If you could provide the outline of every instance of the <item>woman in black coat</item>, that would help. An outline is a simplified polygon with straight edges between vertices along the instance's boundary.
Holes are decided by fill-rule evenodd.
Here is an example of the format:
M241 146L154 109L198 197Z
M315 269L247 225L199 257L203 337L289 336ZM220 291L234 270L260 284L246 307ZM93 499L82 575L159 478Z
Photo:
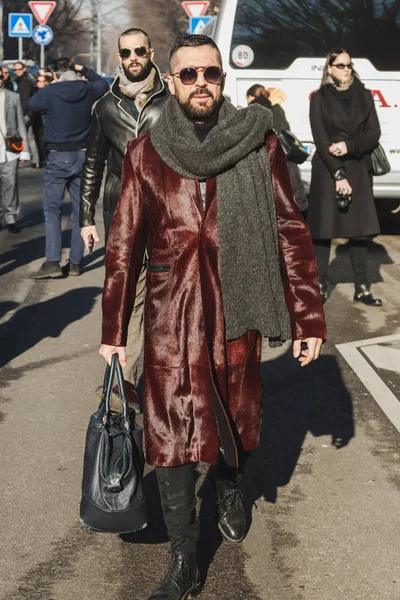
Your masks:
M257 103L271 110L273 117L273 125L275 130L279 133L284 129L290 131L290 127L284 109L278 104L272 105L270 101L268 92L262 84L255 84L248 89L246 96L247 103ZM295 200L301 212L304 214L307 209L308 203L307 197L301 177L300 171L298 165L292 162L288 161L288 167L291 184Z
M353 67L350 55L346 50L341 48L330 51L327 58L320 89L312 95L310 105L310 119L316 150L312 160L312 172L308 216L310 230L313 238L320 275L321 297L324 302L327 298L327 277L331 238L349 238L350 256L354 274L355 290L354 301L374 306L382 306L382 301L372 295L368 281L367 266L367 241L380 232L372 189L372 169L371 152L378 144L380 136L380 127L371 93L363 85ZM346 206L339 206L336 194L340 194Z

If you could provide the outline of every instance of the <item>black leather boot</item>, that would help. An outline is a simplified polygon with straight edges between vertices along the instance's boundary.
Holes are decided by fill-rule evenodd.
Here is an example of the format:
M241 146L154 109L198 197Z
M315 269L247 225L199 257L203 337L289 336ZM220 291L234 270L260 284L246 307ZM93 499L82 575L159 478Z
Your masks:
M201 592L201 585L199 572L196 561L196 556L193 554L188 554L178 550L172 551L171 565L168 572L161 585L154 590L148 600L189 600L196 597Z
M149 600L187 600L199 594L201 590L200 579L196 561L196 549L199 532L199 525L196 515L195 472L195 465L190 463L175 467L156 467L156 471L163 514L171 544L171 552L172 556L170 568L161 585L155 589Z
M222 534L226 540L236 543L240 542L244 539L246 531L246 516L243 505L243 495L238 486L239 481L233 482L221 479L217 479L215 483L217 494L217 504L219 519L218 526Z
M354 302L360 302L366 305L371 306L377 306L379 307L383 305L382 300L373 296L368 285L364 284L355 285Z

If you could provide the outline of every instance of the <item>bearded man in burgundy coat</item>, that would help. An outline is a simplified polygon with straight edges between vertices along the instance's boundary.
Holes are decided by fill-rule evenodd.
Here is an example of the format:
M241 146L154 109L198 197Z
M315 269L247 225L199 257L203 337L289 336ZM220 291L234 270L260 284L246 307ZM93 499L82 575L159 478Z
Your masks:
M317 358L326 333L314 254L309 232L294 202L285 157L273 130L271 112L258 105L238 111L222 96L225 79L220 52L210 37L194 35L186 37L171 50L169 86L171 94L153 131L130 143L124 160L121 195L110 231L106 259L106 276L103 297L103 334L100 352L109 363L115 352L124 366L126 334L144 253L148 252L144 357L144 418L146 461L156 469L164 516L172 546L172 565L164 580L148 600L186 600L201 592L196 557L197 534L194 468L199 460L212 465L218 501L219 528L226 539L235 543L244 539L246 524L239 482L247 456L259 445L261 422L261 390L260 367L262 335L268 337L272 346L293 338L293 354L305 366Z

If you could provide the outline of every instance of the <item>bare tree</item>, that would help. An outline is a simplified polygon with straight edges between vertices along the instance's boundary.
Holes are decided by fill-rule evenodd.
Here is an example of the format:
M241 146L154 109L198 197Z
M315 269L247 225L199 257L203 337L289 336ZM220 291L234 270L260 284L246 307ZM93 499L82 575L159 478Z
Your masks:
M76 40L81 44L88 32L89 28L88 20L82 17L81 11L84 0L57 0L57 5L49 20L48 25L52 28L54 35L53 41L46 49L49 54L53 55L57 55L61 52L71 54L71 49L76 46ZM5 32L8 28L8 12L26 13L28 9L26 0L4 0L4 18ZM39 54L39 46L30 38L24 39L24 57L28 59L36 59ZM4 52L5 58L16 58L17 54L17 47L16 38L4 37Z
M185 33L188 28L188 18L183 8L180 0L152 0L150 10L148 5L141 0L130 0L131 17L129 26L137 26L147 31L151 37L152 43L156 53L156 61L162 70L168 70L168 61L169 51L175 41ZM220 5L220 0L212 0L208 14L215 15Z

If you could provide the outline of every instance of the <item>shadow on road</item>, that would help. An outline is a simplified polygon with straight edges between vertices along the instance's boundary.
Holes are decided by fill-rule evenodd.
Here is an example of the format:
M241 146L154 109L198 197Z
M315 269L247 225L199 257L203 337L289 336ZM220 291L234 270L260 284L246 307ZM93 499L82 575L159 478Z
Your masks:
M264 385L262 438L261 447L253 453L246 469L243 486L249 528L253 507L260 498L272 503L277 501L279 488L288 485L296 468L312 470L312 460L307 457L300 459L306 435L310 433L315 436L330 436L332 448L341 449L355 436L351 396L344 383L336 357L324 355L316 362L304 369L293 358L290 350L277 358L262 363L262 374ZM201 526L198 547L198 559L202 583L206 581L209 568L222 542L222 538L217 526L216 498L209 471L198 493L201 503L199 517ZM149 524L147 529L121 538L131 543L155 544L167 542L168 538L163 520L155 472L151 471L144 479L148 511Z
M12 301L2 301L4 302L0 302L0 318L1 318L11 311L18 307L19 303Z
M0 255L0 276L8 273L22 266L27 265L40 258L44 260L45 242L45 236L36 238L14 244L7 251ZM96 260L104 256L104 246L93 252L92 256L85 256L82 260L82 266L86 272L96 269L102 265L102 260L92 264ZM64 230L62 233L62 248L70 248L71 230Z
M13 359L29 350L46 337L57 338L66 327L73 322L78 321L91 312L94 306L96 298L103 290L99 287L88 287L71 290L60 296L19 309L7 322L0 326L0 366L4 366Z
M303 369L293 358L290 350L279 358L262 363L262 374L264 385L262 437L261 447L253 453L248 465L244 479L245 499L250 526L252 508L257 500L261 498L272 503L276 503L279 488L287 485L290 481L300 457L306 435L310 433L314 436L330 436L332 448L340 449L347 445L355 434L351 396L343 381L337 359L335 356L322 355L318 361ZM312 460L305 455L298 467L306 472L312 469Z
M35 227L39 225L44 225L44 220L43 209L41 208L24 215L23 218L18 221L18 224L22 227L20 228L26 229L31 227Z

